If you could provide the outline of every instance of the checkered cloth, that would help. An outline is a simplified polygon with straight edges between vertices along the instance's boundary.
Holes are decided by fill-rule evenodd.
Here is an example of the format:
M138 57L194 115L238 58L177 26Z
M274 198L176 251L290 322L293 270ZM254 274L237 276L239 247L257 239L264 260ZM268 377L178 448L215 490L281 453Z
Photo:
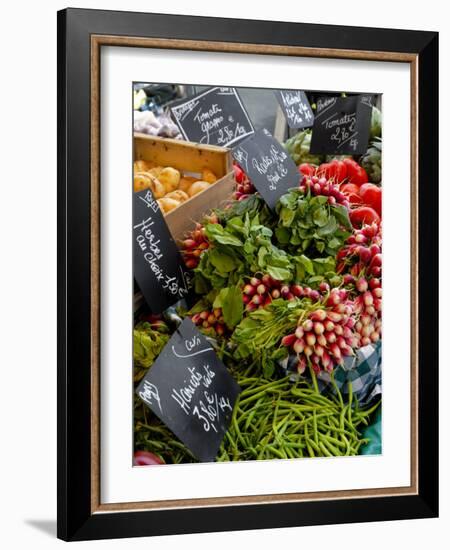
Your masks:
M348 394L348 382L352 383L353 394L357 399L360 406L365 406L370 404L380 397L382 392L381 376L382 364L382 348L381 341L374 344L368 345L357 350L355 356L345 358L343 366L337 367L334 371L334 377L336 384L340 391L344 394ZM331 392L335 394L335 390L331 382L330 374L322 370L318 376L319 389L323 393ZM278 363L286 372L295 372L295 366L297 361L294 355ZM294 373L292 377L297 377Z

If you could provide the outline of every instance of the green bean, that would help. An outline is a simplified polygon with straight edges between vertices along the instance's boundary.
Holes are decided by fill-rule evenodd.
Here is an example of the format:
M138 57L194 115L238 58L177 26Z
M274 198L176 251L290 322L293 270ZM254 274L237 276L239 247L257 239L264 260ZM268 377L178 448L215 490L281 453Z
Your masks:
M324 455L328 457L332 457L333 456L322 442L320 442L319 445L320 449Z

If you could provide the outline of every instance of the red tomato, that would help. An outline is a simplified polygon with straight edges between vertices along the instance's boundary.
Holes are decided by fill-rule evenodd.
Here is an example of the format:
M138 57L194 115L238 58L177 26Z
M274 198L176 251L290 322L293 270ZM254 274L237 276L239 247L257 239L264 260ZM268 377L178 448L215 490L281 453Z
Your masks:
M141 450L134 453L134 460L133 462L134 466L160 465L165 464L165 463L160 457L150 452Z
M329 178L333 179L335 184L339 184L343 182L347 177L347 168L346 164L342 161L335 159L330 164L329 174Z
M349 214L352 224L355 228L359 228L365 224L370 225L374 222L379 224L381 220L379 215L373 208L366 206L362 206L352 210L351 210Z
M362 204L363 202L359 194L359 188L356 184L347 183L345 184L340 186L340 191L346 195L348 201L352 204Z
M381 188L374 184L370 183L365 183L360 187L359 192L364 204L368 205L372 208L381 216L382 208L382 192Z
M357 162L352 159L344 159L343 162L347 168L347 178L348 182L359 186L367 182L368 182L368 176L366 172L363 167L358 164Z
M318 167L317 171L317 175L326 177L328 180L330 172L331 168L331 163L323 163Z
M234 164L233 167L235 179L238 183L243 183L243 182L245 179L245 174L241 168L236 164Z
M306 176L312 176L314 175L316 171L316 167L315 166L308 163L303 163L298 166L298 171L302 174Z

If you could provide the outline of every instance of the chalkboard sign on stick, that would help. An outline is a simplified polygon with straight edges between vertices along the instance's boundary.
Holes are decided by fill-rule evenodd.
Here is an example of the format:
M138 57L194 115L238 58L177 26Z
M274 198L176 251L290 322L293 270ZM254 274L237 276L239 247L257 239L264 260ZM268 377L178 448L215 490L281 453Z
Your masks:
M225 147L235 144L254 133L253 126L245 109L236 89L225 87L213 87L187 100L183 100L171 108L172 115L185 139L189 141Z
M265 128L257 132L233 149L232 154L236 161L244 171L270 208L274 208L279 198L291 188L299 186L299 173L295 164L285 149Z
M190 287L190 275L185 266L176 244L171 235L158 204L150 190L145 190L133 194L133 263L134 277L148 305L154 313L159 313L188 295Z
M304 91L298 90L276 90L275 94L286 118L287 123L289 127L294 129L310 127L314 124L314 115L308 100Z
M317 102L317 109L313 127L310 150L312 154L345 154L355 155L364 154L367 150L370 133L372 106L372 95L358 95L344 98L340 97L333 97L319 98Z
M228 428L235 402L241 390L224 365L219 359L208 341L197 329L190 319L184 319L137 388L136 393L143 401L191 451L195 457L204 462L213 461L216 457L222 440Z

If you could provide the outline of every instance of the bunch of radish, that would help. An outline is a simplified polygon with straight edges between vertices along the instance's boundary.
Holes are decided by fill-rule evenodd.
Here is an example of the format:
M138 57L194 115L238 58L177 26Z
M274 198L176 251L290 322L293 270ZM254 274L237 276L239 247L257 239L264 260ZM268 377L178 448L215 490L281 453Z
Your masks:
M337 253L337 272L340 273L346 271L355 278L361 276L381 278L382 269L382 245L381 224L373 223L370 225L365 225L360 229L355 229L352 235L346 241L346 245ZM352 282L349 278L347 282Z
M211 310L204 310L198 313L193 314L191 317L192 322L197 326L202 328L206 330L212 329L216 335L221 336L225 334L227 330L221 308L216 308Z
M348 290L333 288L322 300L321 307L312 311L305 317L300 318L295 332L282 338L281 343L298 356L297 371L302 374L309 363L316 374L322 370L330 372L338 365L342 365L346 356L353 355L353 348L358 344L354 329L356 322L353 313L353 305L349 298Z
M251 194L255 194L256 190L252 183L250 181L245 173L239 165L235 164L233 166L234 174L236 182L236 189L232 197L237 200L242 200Z
M382 324L381 318L382 316L382 290L380 278L372 278L367 280L362 276L355 282L355 286L358 293L353 303L354 312L357 320L354 327L357 344L358 347L365 346L376 342L381 338Z
M300 190L305 193L309 192L315 196L319 195L328 196L328 201L330 205L339 204L349 209L350 204L345 194L340 191L338 186L331 179L327 179L325 176L309 175L304 175L300 182Z
M205 229L203 224L197 222L195 225L195 229L188 234L187 238L181 241L181 252L183 256L185 264L188 269L193 269L198 266L202 252L209 248L209 243L205 234ZM213 213L205 218L205 223L219 223L217 215Z
M242 290L243 294L243 300L247 313L258 308L262 308L270 304L272 300L279 298L292 301L296 298L309 297L311 301L316 302L321 299L321 295L319 291L296 284L287 284L277 280L266 274L261 277L252 277L247 284L245 284ZM326 291L327 286L322 288Z

